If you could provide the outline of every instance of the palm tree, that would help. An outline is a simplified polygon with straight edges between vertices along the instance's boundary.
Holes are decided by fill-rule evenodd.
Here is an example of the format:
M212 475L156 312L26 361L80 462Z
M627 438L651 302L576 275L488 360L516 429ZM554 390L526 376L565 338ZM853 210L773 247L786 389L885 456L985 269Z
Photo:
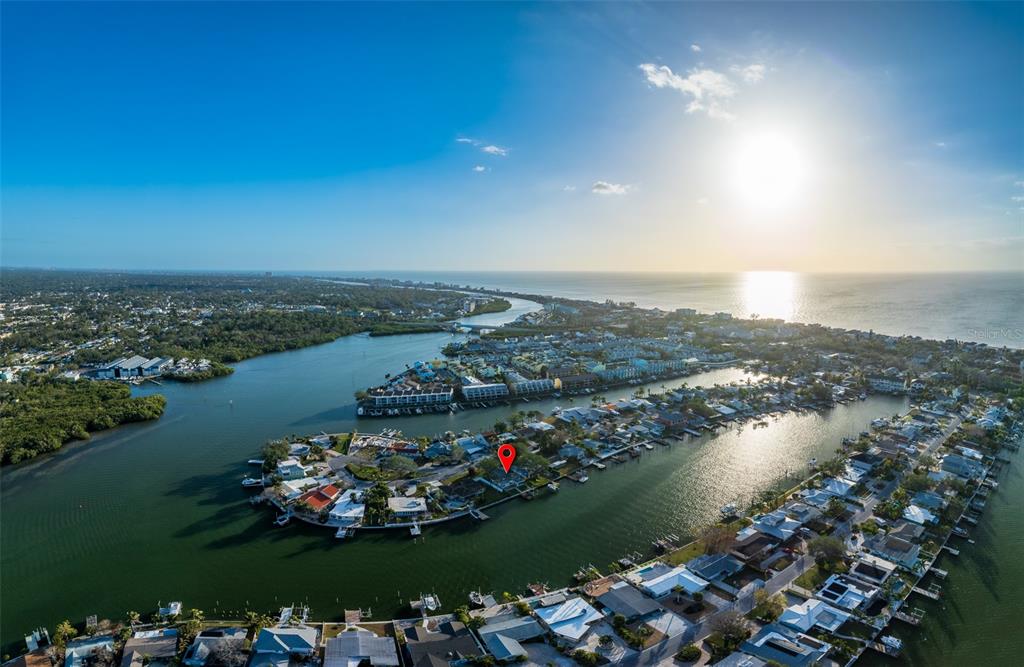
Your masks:
M135 611L129 611L127 614L126 619L130 627L134 627L136 624L140 623L141 619L139 612Z

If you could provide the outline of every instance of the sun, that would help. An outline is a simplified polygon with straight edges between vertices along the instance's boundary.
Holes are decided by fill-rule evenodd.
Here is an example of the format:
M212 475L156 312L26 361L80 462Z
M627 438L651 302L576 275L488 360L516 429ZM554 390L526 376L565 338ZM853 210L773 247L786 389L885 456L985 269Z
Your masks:
M762 130L742 135L734 147L730 168L732 184L736 197L747 208L763 212L776 212L788 209L799 203L800 199L806 195L807 169L805 154L795 136L780 130Z

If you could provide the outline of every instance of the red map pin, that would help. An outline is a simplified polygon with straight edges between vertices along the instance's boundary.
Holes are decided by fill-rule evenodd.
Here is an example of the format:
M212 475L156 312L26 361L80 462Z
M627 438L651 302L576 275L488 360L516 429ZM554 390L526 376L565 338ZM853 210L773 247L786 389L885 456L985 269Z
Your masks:
M508 444L502 444L497 451L497 455L506 474L508 473L516 457L517 452L515 448Z

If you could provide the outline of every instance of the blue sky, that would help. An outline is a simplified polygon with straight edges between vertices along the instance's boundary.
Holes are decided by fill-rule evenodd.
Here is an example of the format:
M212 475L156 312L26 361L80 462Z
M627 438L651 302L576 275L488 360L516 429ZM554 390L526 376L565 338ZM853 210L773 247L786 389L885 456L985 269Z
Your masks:
M968 270L1021 268L1024 242L1024 5L636 4L108 4L2 3L2 263L8 266L316 270L376 269L813 270Z

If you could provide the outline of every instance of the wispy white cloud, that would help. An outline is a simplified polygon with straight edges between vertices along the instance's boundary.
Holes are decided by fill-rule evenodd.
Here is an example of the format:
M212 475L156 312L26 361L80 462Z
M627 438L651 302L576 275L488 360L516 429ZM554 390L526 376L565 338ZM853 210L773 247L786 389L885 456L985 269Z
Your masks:
M1024 187L1024 181L1015 181L1014 185L1017 187Z
M658 88L670 88L690 96L691 100L686 109L688 113L704 112L711 118L731 120L736 117L726 109L724 103L737 94L737 88L731 79L726 75L711 69L692 69L685 78L674 72L667 66L658 66L652 63L644 63L639 66L649 83Z
M736 66L731 66L730 71L740 77L744 82L752 84L760 82L764 79L766 72L766 67L762 64L756 63L744 67Z
M701 206L705 206L709 204L710 204L710 199L707 197L701 197L697 199L696 203Z
M474 172L478 173L482 173L488 171L488 168L482 165L476 165L472 168Z
M1024 203L1024 196L1012 196L1011 199L1013 202L1020 203Z
M503 157L508 155L508 149L496 145L490 144L481 147L480 150L485 153L490 155L499 156Z
M494 144L486 144L481 140L470 137L463 137L456 138L456 142L473 146L477 148L482 152L489 155L504 157L508 155L508 149Z
M600 180L593 183L591 190L594 193L602 195L625 195L633 190L633 186L626 184L618 184Z
M575 185L566 185L563 187L563 191L568 192L573 192L577 189Z
M945 149L947 147L947 143L943 141L934 141L934 146L941 149Z
M699 53L703 50L699 44L694 43L690 45L690 50L695 53Z

